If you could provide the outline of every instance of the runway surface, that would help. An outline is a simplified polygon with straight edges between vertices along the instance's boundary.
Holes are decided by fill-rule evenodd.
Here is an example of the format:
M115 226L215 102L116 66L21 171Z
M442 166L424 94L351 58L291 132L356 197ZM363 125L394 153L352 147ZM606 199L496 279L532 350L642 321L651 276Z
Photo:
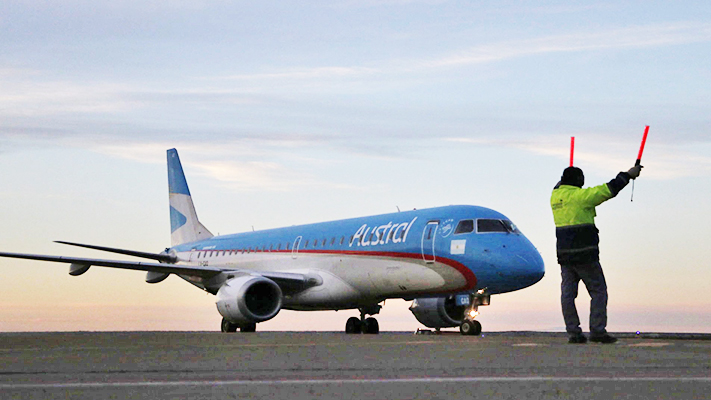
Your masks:
M338 333L261 332L249 334L227 334L207 332L118 332L110 333L0 333L0 399L72 398L77 399L117 398L123 399L222 398L304 399L321 398L356 399L469 399L475 397L499 399L711 399L711 341L687 337L682 339L648 339L628 337L613 345L568 345L565 336L557 334L490 334L483 337L466 337L456 334L434 335L415 335L404 333L382 333L378 335L349 335Z

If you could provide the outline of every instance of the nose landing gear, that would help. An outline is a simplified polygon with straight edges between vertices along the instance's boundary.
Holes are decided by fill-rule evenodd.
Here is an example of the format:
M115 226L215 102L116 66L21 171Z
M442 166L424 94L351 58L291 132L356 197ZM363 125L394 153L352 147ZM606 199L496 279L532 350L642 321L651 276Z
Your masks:
M379 326L378 322L375 318L371 317L366 318L366 315L377 315L382 307L379 305L373 305L371 306L363 307L359 308L360 314L361 314L360 318L354 317L348 318L345 329L345 333L350 334L356 334L360 333L367 334L379 334Z
M463 335L478 335L482 332L482 327L481 323L475 320L463 320L460 326L460 333Z
M482 327L481 323L475 320L475 317L479 315L478 308L480 306L486 306L490 304L490 296L486 291L486 289L482 289L474 293L469 296L469 306L465 309L461 324L460 325L460 333L463 335L479 335L482 331Z

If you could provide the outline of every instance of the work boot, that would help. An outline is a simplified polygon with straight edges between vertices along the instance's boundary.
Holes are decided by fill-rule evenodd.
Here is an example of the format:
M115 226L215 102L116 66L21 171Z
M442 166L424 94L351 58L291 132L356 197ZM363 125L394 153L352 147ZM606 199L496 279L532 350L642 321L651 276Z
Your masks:
M592 342L604 344L611 344L617 342L617 338L616 338L606 333L602 334L595 334L591 335L590 340Z
M587 343L588 340L586 336L581 333L577 333L579 334L574 334L569 336L569 340L568 343L571 344L583 344Z

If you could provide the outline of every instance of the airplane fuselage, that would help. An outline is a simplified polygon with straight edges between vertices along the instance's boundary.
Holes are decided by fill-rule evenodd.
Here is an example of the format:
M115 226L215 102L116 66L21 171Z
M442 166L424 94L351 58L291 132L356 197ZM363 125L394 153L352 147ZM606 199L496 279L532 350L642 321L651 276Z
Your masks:
M544 266L541 257L529 240L513 226L505 216L491 209L473 206L447 206L366 217L213 237L209 239L176 246L169 250L177 255L181 263L203 266L217 266L258 273L262 271L293 273L316 276L324 283L284 298L283 308L300 310L357 308L362 305L376 303L388 298L413 298L474 291L485 287L490 294L505 293L530 286L543 278ZM183 276L189 282L210 291L209 284L200 278Z

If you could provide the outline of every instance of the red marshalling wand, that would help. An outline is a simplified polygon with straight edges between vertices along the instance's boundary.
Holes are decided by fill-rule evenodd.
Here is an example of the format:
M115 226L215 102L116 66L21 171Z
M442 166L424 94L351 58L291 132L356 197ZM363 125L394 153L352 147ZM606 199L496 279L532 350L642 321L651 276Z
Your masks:
M642 156L646 142L647 137L649 130L650 126L646 126L645 129L643 137L639 151L635 164L635 166L640 165ZM633 201L634 191L634 183L635 181L633 180L631 195L631 202Z
M638 155L635 165L640 165L642 156L646 142L647 137L649 130L650 126L646 126L641 144Z
M575 137L571 137L570 150L570 164L571 168L573 166L574 154L574 147Z

